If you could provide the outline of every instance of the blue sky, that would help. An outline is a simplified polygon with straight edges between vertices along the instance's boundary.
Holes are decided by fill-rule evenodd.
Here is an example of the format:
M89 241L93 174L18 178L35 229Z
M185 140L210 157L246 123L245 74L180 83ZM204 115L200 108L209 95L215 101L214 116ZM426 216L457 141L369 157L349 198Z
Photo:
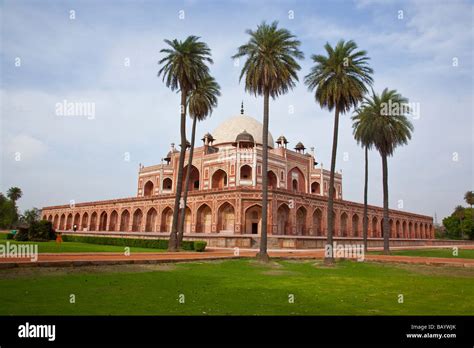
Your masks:
M11 186L21 186L25 196L18 202L22 209L65 203L135 196L138 164L155 165L179 138L178 96L166 88L156 76L163 40L198 35L211 47L215 63L210 69L223 89L219 106L210 118L198 126L198 136L214 129L220 122L238 113L243 99L247 114L262 119L263 100L246 94L238 80L239 70L230 57L247 38L245 30L262 22L276 20L299 37L305 56L299 76L301 82L311 67L310 55L322 52L325 42L334 44L340 39L354 39L360 48L368 51L375 74L374 89L379 92L386 87L397 90L420 106L420 118L412 120L416 129L409 145L398 149L389 161L390 206L420 213L438 216L439 221L461 203L464 192L473 188L473 62L472 2L464 1L260 1L1 1L1 112L2 156L0 176L0 189L3 193ZM270 104L270 129L274 137L284 134L293 146L300 140L308 147L315 147L318 161L329 167L332 138L333 115L317 106L311 93L300 82L295 89ZM337 168L343 170L343 189L345 199L362 202L363 184L363 152L353 139L349 115L343 115L340 126ZM55 104L64 100L76 102L93 102L96 106L96 117L60 117L55 114ZM370 154L369 203L380 205L382 201L381 159L376 152ZM125 152L130 154L130 161L124 161ZM14 66L17 58L21 58L21 66ZM70 19L70 10L75 11L75 19ZM130 59L130 66L124 66L124 59ZM14 160L19 151L22 160ZM287 112L291 104L294 114ZM178 17L184 10L184 20Z

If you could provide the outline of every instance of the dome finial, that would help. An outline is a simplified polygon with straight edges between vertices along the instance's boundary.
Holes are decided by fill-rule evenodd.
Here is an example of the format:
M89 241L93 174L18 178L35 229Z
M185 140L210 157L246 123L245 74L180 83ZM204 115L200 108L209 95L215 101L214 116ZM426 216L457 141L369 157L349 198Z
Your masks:
M241 115L245 114L244 113L244 108L243 101L242 99L241 105L241 109L240 112L241 110Z

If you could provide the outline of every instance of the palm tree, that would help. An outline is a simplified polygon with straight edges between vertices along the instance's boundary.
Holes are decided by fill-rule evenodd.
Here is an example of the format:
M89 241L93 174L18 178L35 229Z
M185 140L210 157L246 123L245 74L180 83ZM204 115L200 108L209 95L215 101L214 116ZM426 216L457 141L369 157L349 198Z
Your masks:
M359 50L355 42L351 40L346 42L341 39L334 48L328 43L324 46L327 56L323 55L314 55L311 57L315 64L312 68L310 72L305 78L305 83L308 87L310 91L315 90L315 99L321 108L326 108L330 111L335 110L330 177L327 216L327 244L332 250L333 246L334 214L333 216L334 194L334 180L336 160L339 122L339 116L349 111L352 107L356 107L367 91L367 85L371 85L373 81L371 75L373 71L368 64L369 59L366 55L366 51ZM330 263L334 262L332 251L330 254L326 253L325 262Z
M190 116L193 120L192 127L192 131L189 156L186 174L183 197L184 205L185 208L187 203L188 190L192 165L196 128L197 121L201 121L211 114L213 110L217 105L217 97L220 96L220 87L213 77L207 76L199 82L193 90L189 94L187 103ZM186 207L180 215L180 225L178 229L178 244L180 245L183 238Z
M176 192L173 214L173 218L168 250L175 251L178 249L178 240L177 236L178 220L182 188L184 162L186 147L186 105L188 94L195 88L199 81L208 75L209 69L205 62L214 63L210 57L211 52L206 43L199 41L200 38L195 36L189 36L183 41L175 40L163 40L171 47L160 50L166 56L158 62L163 65L159 71L158 76L162 75L163 81L172 91L178 90L181 94L180 123L181 144L176 187Z
M459 205L457 206L456 206L454 210L453 215L459 219L459 223L461 234L461 239L465 239L464 238L463 224L462 223L465 217L465 209L463 206Z
M464 198L467 204L470 205L471 209L472 210L474 203L474 192L472 191L467 191L464 196ZM473 216L474 218L474 213Z
M15 206L16 206L16 201L22 197L22 190L18 187L11 187L7 192L7 194L8 198L12 201Z
M388 167L387 158L393 155L396 147L407 144L411 138L411 134L414 128L407 116L411 110L407 107L408 99L404 97L395 90L389 90L385 88L380 96L372 92L372 97L365 97L362 107L364 108L364 128L363 132L371 135L373 146L377 149L381 156L382 160L383 182L383 209L384 207L383 217L384 254L389 254L389 240L390 236L389 219L389 209L388 202L389 198L388 189Z
M356 141L364 148L365 156L365 168L364 191L364 201L363 224L363 234L364 250L367 251L368 247L367 243L368 233L368 151L373 147L373 140L372 142L373 135L370 130L370 110L366 107L360 107L355 111L355 115L352 117L353 125L353 134Z
M255 31L249 29L245 32L250 36L249 41L239 47L237 53L231 58L247 57L239 78L240 82L245 74L245 90L251 94L263 96L264 100L262 144L262 222L260 248L257 258L263 261L269 261L267 250L268 184L268 138L269 116L269 97L275 99L279 96L286 93L295 86L295 81L298 81L297 72L301 68L295 59L304 59L303 53L299 50L300 42L286 29L278 27L278 23L267 24L263 21Z

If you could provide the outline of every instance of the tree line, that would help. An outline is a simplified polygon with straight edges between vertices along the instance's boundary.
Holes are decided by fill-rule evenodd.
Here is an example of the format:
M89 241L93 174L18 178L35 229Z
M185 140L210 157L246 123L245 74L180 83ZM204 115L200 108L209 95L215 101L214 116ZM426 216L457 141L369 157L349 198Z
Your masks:
M470 207L466 207L459 205L455 207L453 213L449 216L443 219L443 228L437 230L438 237L452 239L469 239L474 240L474 212L473 208L474 202L474 191L467 191L464 196L464 200Z

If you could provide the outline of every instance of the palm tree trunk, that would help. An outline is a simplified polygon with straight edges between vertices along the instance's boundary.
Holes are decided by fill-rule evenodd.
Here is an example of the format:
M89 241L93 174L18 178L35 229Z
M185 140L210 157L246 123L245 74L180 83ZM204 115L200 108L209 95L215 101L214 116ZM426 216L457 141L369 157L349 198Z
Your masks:
M365 150L365 171L364 192L364 202L363 223L363 235L364 251L367 252L368 250L368 243L367 239L368 237L368 148L366 145Z
M327 239L326 248L330 248L330 253L326 252L325 255L325 263L330 264L334 263L333 250L333 242L334 220L333 212L334 200L334 184L335 170L337 151L338 138L339 116L339 111L336 105L334 122L333 139L332 151L331 160L330 177L329 190L328 205L327 214Z
M384 254L390 254L389 245L390 232L389 219L389 209L388 178L388 171L387 156L382 154L382 158L383 180L383 225L384 247Z
M180 246L183 239L184 230L185 226L185 218L187 202L188 191L191 171L192 167L193 154L195 141L195 136L197 120L197 117L193 117L192 129L191 142L190 152L188 160L184 190L183 197L184 205L184 209L180 217L180 224L178 230L178 246Z
M269 257L267 251L267 235L268 201L268 145L269 111L269 92L267 89L264 94L264 115L263 120L262 149L263 147L262 154L262 224L261 228L260 249L259 253L257 255L257 259L267 262L269 261Z
M181 144L180 154L178 168L178 173L177 180L175 188L175 200L173 214L172 229L170 235L168 250L171 251L178 251L178 237L177 239L178 220L180 207L180 203L182 188L183 171L185 155L186 147L186 101L187 93L184 89L181 92L181 118L180 122Z

